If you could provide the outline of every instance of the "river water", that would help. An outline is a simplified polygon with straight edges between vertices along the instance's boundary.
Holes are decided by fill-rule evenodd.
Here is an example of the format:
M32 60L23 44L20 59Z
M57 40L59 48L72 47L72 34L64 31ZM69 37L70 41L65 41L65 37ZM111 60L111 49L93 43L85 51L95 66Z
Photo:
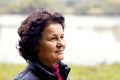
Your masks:
M119 59L120 53L120 41L119 41L114 33L113 28L117 26L118 27L120 27L120 18L118 17L113 17L95 16L80 16L70 15L66 15L66 20L65 39L66 42L65 57L63 61L63 62L68 63L80 65L92 65L99 64L104 62L108 64L111 64L117 62L119 63L120 61L120 57ZM16 48L17 42L19 37L18 37L17 33L17 29L21 22L25 17L18 15L16 16L11 16L14 18L9 18L9 16L0 18L0 40L0 62L13 63L17 63L17 64L21 63L25 63L25 61L20 57L18 52ZM5 20L6 22L3 21ZM14 23L14 28L13 26ZM17 20L17 24L16 22ZM20 18L21 17L23 18ZM4 19L5 18L7 19ZM21 20L18 20L19 19ZM119 38L119 35L118 36Z

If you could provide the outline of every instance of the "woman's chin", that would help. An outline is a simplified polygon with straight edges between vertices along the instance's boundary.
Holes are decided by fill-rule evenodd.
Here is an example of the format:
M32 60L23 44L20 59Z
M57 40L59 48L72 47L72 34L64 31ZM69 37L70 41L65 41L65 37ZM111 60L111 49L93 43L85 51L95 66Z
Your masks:
M58 59L60 60L63 60L64 58L64 56L62 55L61 56L60 55Z

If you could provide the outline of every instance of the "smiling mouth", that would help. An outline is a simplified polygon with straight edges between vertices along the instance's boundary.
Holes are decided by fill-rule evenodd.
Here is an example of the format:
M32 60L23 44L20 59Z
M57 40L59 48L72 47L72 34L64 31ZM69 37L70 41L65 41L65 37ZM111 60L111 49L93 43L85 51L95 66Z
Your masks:
M63 53L63 50L58 50L60 51L55 51L55 53Z

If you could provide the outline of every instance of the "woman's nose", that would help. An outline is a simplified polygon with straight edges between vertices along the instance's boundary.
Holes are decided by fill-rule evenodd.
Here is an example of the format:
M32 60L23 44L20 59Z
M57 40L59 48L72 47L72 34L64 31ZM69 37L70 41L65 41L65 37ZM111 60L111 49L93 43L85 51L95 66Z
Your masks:
M57 47L65 47L65 41L62 39L60 39L57 44Z

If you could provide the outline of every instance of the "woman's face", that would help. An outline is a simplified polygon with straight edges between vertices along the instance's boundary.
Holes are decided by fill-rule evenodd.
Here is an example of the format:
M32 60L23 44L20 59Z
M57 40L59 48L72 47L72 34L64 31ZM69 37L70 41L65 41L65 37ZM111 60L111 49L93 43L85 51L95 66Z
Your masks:
M61 25L57 23L53 23L53 24L48 25L44 30L42 34L42 40L41 38L39 49L40 51L38 55L39 61L43 64L47 66L52 66L56 64L56 63L64 58L64 54L63 56L65 47L65 42L63 38L64 38L64 33L63 29Z

